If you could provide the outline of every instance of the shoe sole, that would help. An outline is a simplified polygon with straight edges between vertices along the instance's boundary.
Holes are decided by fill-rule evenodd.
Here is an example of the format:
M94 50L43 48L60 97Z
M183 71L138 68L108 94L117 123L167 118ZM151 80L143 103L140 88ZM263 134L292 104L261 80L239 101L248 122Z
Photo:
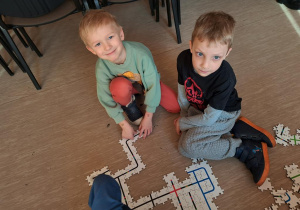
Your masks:
M270 166L269 161L268 151L268 147L266 143L262 142L261 145L262 143L262 148L264 159L265 165L263 173L260 179L256 184L257 186L261 186L265 181L269 173Z
M272 147L275 147L276 146L276 142L274 137L266 130L256 125L250 121L246 118L244 117L240 117L238 120L242 121L247 124L250 125L250 126L264 134L270 141L272 145Z
M132 124L139 126L143 118L143 117L140 118L132 122Z

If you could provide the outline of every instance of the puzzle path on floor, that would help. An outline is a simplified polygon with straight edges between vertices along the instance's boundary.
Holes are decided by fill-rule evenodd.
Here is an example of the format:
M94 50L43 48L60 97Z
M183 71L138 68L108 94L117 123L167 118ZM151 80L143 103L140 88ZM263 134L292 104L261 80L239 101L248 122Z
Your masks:
M272 129L274 130L276 135L275 138L277 144L281 144L281 145L286 146L293 145L291 146L300 145L300 129L297 129L297 134L293 135L290 134L290 129L282 124L279 124Z
M131 162L125 169L117 171L115 174L111 174L107 166L87 176L87 180L90 186L93 184L93 179L100 174L104 173L113 177L119 183L123 197L122 198L122 202L133 209L150 209L160 204L164 204L167 200L171 200L176 209L215 209L219 208L212 202L218 195L223 194L223 191L218 184L217 179L213 174L211 168L207 162L203 161L199 163L194 162L191 166L187 167L185 171L189 174L189 178L181 182L180 182L173 172L168 174L163 177L167 185L159 191L153 192L150 195L142 197L135 201L134 201L129 192L129 188L125 180L133 175L138 173L146 167L141 158L138 154L135 147L132 144L139 139L137 134L133 140L123 139L119 141L127 155L128 158Z
M271 183L270 178L267 178L263 185L257 188L262 191L269 190L273 196L276 204L272 204L272 206L264 209L267 210L277 210L281 204L289 204L289 209L294 210L300 210L300 171L299 166L293 163L292 165L287 165L283 168L287 171L287 176L294 182L292 187L293 191L289 190L285 190L281 188L280 190L275 190ZM282 124L280 124L272 128L275 132L276 137L275 137L277 144L280 144L286 147L291 145L294 146L300 146L300 139L299 137L300 133L300 129L297 129L297 135L290 135L290 129Z
M205 160L199 163L196 162L202 161L194 158L192 165L186 168L186 172L189 174L189 178L179 183L178 179L173 172L166 175L163 178L167 184L160 191L154 192L147 196L142 197L135 201L133 199L129 193L129 188L125 180L133 175L138 173L146 167L133 144L133 143L139 139L137 134L133 140L123 139L119 141L131 163L124 169L118 171L114 174L112 174L107 166L87 176L87 180L90 186L93 184L94 178L100 174L104 174L111 175L119 183L123 197L121 201L133 209L150 209L160 204L164 204L167 200L171 200L176 209L215 209L219 208L212 202L215 198L224 192L218 184L217 179L213 174L211 168ZM300 192L300 170L296 164L286 165L284 169L287 171L287 175L293 182L293 191L281 189L279 190L274 190L269 177L262 186L258 187L261 191L268 190L273 196L276 204L264 209L267 210L277 210L281 204L287 204L291 210L295 210L300 209L300 200L299 196ZM279 124L273 128L276 135L275 137L277 144L285 146L300 146L300 129L297 129L297 134L293 135L290 134L290 129L282 124Z

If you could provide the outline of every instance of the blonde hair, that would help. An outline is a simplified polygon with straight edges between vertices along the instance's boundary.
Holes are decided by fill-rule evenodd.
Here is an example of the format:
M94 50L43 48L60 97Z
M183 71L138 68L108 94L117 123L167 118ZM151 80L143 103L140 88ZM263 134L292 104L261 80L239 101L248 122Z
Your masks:
M228 48L231 48L233 41L233 34L235 25L235 21L233 17L232 16L221 11L215 11L213 12L209 12L202 15L197 19L192 35L191 41L193 42L196 38L201 41L206 40L210 42L220 42L220 43L228 45Z
M113 24L115 24L115 26L120 27L116 19L116 17L111 14L110 13L103 10L89 10L83 17L79 25L79 36L86 46L87 44L87 40L88 34L94 31L98 28L104 25Z

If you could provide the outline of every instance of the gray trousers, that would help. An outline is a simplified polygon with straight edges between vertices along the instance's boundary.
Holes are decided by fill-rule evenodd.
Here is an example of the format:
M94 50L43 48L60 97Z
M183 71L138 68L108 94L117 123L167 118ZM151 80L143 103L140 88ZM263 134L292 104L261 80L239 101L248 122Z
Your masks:
M233 127L237 119L240 115L241 111L240 111L228 112L223 111L217 121L213 125L209 126L196 126L182 132L179 141L178 148L180 153L184 156L189 158L202 159L200 158L215 160L219 160L235 156L236 148L240 146L242 142L241 139L232 138L230 131ZM202 112L192 107L189 107L188 116L192 116L201 114Z

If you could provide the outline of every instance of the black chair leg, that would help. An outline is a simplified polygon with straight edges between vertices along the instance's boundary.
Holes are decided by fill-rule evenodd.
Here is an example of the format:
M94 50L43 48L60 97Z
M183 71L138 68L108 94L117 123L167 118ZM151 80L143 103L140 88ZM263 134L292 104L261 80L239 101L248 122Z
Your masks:
M44 56L42 54L38 49L27 33L23 27L22 27L18 29L20 30L20 31L27 41L32 50L34 50L39 57L40 57Z
M91 10L89 9L94 7L90 7L89 2L87 0L83 0L83 4L86 10Z
M5 49L16 63L20 68L23 72L26 72L22 65L16 56L13 52L10 46L8 45L7 40L0 36L0 42Z
M101 7L98 0L94 0L95 8L96 9L101 9Z
M28 48L28 45L27 44L19 32L16 28L13 28L14 33L15 33L21 42L24 46L26 48Z
M0 54L0 63L10 76L13 76L14 74L8 66L8 65L2 57Z
M181 42L181 38L179 26L178 11L177 4L177 0L172 0L172 7L174 19L175 26L177 39L178 44L182 43Z
M156 22L159 22L159 0L154 0L155 2L155 6L156 18Z
M157 0L149 0L149 4L152 17L153 16L155 15L154 9L155 5L155 1Z
M37 90L40 90L41 88L41 87L34 76L25 60L12 39L9 34L6 30L0 27L2 31L8 42L8 43L12 48L17 57L24 68L29 77Z
M171 27L172 25L171 17L170 4L170 0L166 0L167 10L168 23L168 27Z
M181 13L180 4L180 0L177 0L177 4L178 18L178 22L180 26L181 23Z

